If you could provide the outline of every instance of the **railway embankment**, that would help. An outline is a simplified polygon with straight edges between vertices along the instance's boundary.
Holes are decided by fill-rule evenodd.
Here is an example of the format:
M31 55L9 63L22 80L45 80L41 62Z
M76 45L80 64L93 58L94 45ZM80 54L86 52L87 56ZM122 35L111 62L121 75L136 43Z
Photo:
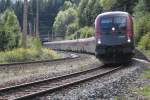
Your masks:
M61 75L70 73L75 72L80 70L81 71L85 69L87 69L92 66L89 65L92 64L101 64L94 56L83 54L82 53L79 57L71 59L66 59L64 60L44 62L36 63L26 64L22 64L10 66L1 66L0 69L0 79L1 79L0 83L0 87L12 86L15 85L29 82L36 81L49 78L52 77Z
M137 94L133 91L131 91L136 89L134 88L139 86L137 85L140 84L141 86L145 84L149 84L150 83L149 79L145 82L143 81L139 82L140 79L141 81L141 75L143 74L144 70L149 69L148 65L143 65L145 64L135 61L133 61L132 64L128 65L125 65L124 68L116 72L106 76L94 79L90 81L82 83L78 85L58 91L54 93L47 93L46 95L38 97L37 98L41 100L88 100L111 99L111 100L120 99L131 100L129 99L136 100L144 100L149 98L145 96L137 93Z
M145 70L149 70L150 68L148 67L149 65L144 64L135 60L133 60L131 64L122 65L122 69L114 73L109 74L102 77L96 78L89 81L84 82L77 85L74 85L71 87L64 88L52 93L47 93L41 96L36 97L33 99L48 100L79 100L77 99L84 100L107 99L111 99L113 100L117 98L118 99L140 99L144 100L150 98L141 93L142 89L146 89L150 82L149 78L145 77L146 78L141 78L141 74L142 76L144 72L145 74ZM23 83L36 81L49 78L56 76L63 75L79 71L82 71L86 69L93 68L95 64L96 65L101 65L101 61L100 63L94 56L85 54L78 54L81 56L75 59L69 59L60 61L52 62L37 63L29 65L28 64L24 66L20 65L15 66L11 67L10 66L0 67L0 72L1 70L0 76L2 80L0 84L0 87L5 87L19 84ZM138 54L141 54L137 57L140 57L145 56L140 53Z

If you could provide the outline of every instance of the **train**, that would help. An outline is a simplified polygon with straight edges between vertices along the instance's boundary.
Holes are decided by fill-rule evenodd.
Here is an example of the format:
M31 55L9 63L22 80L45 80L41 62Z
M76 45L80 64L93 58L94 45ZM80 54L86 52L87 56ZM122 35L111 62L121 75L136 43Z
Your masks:
M112 11L114 12L106 12L101 14L96 17L95 24L95 37L88 38L84 39L70 40L59 41L49 42L44 43L44 46L47 47L57 50L71 51L88 53L93 54L101 61L104 63L120 63L130 61L134 54L135 51L134 40L133 21L132 16L126 12L116 11Z
M109 12L103 13L97 16L97 17L95 21L95 25L96 37L95 35L96 41L96 46L95 53L96 57L100 59L101 60L109 62L121 62L130 61L130 60L134 55L135 51L134 40L133 20L132 16L129 13L125 12L117 11L113 11L115 12Z

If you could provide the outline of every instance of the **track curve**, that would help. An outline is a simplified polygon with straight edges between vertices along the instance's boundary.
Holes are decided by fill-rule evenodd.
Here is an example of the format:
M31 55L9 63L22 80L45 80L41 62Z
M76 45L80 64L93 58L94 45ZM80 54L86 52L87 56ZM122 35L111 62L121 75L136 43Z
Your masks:
M112 65L102 65L104 66L99 66L96 68L94 68L79 72L66 75L52 78L44 80L24 84L11 87L7 87L7 88L0 89L0 99L7 100L18 100L25 99L37 96L37 95L49 92L53 92L59 89L61 89L65 87L80 83L90 80L97 77L101 77L107 74L109 74L118 70L122 68L120 65L116 65L115 67L112 67Z

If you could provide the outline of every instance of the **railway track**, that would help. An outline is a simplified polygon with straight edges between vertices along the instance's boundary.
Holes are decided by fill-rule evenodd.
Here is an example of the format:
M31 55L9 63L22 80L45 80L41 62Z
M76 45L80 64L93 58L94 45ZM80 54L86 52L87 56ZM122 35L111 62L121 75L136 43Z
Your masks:
M34 64L40 63L51 62L62 61L66 60L75 59L81 57L79 55L71 54L66 57L58 59L50 60L43 60L37 61L23 62L19 62L6 64L0 64L0 68L2 66L10 66L21 65Z
M28 99L39 95L45 93L49 92L53 92L59 89L61 89L65 87L80 83L90 80L97 77L101 77L105 75L109 74L118 70L122 68L120 65L116 65L115 67L112 67L112 65L105 65L95 68L93 68L83 71L70 74L62 76L50 78L50 79L43 80L30 83L23 84L10 87L2 88L0 90L0 100L17 100Z

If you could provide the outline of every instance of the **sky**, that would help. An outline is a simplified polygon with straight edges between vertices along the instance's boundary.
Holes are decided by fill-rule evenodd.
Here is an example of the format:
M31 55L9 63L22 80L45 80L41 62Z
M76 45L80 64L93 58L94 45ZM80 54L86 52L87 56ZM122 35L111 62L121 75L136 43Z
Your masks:
M18 0L11 0L12 2L16 2ZM24 0L19 0L22 1ZM27 0L29 1L31 0Z

